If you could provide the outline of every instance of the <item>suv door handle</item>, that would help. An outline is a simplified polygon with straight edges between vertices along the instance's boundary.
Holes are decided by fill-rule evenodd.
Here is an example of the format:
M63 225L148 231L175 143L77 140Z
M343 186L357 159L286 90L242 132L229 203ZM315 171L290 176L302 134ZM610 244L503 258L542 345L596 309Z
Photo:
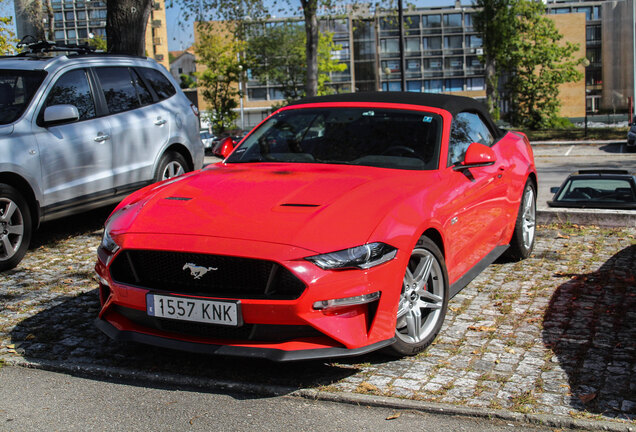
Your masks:
M108 140L110 138L109 135L101 134L94 138L95 143L96 142L102 142Z
M154 121L154 124L160 126L166 123L167 121L168 120L158 118L158 119Z

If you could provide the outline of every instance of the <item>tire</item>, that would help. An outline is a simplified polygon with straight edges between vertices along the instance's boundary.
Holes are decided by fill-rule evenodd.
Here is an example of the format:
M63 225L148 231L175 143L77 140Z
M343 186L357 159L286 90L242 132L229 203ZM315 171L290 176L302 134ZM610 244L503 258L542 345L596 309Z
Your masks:
M16 267L23 258L26 253L31 239L32 229L30 210L25 200L16 189L9 185L0 183L0 271L4 271Z
M427 348L436 337L442 326L446 313L449 295L449 288L447 271L444 259L439 249L432 240L423 236L419 240L411 255L406 269L398 305L396 324L396 342L386 350L391 354L401 356L408 356L417 354Z
M154 181L157 182L181 175L189 171L189 167L184 157L179 153L172 151L168 151L161 158L155 174Z
M536 235L536 189L532 181L528 180L526 183L520 204L513 234L508 249L505 254L505 258L510 260L517 261L527 258L531 253L534 246Z

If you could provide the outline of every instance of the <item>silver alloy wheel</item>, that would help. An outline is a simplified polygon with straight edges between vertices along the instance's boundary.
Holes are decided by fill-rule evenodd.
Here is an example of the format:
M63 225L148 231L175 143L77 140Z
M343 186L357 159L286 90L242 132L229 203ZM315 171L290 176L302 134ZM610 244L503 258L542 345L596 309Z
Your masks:
M166 180L178 176L183 175L185 172L184 167L177 161L170 161L166 166L163 171L162 175L161 180Z
M526 188L523 199L522 229L523 239L523 245L526 249L530 249L534 241L536 220L535 197L533 188L529 185Z
M22 243L24 236L24 222L22 214L17 204L9 198L0 198L0 259L7 260L11 258L16 254Z
M425 249L416 248L413 252L407 266L398 308L396 330L397 337L408 343L420 343L434 332L438 320L443 317L444 291L443 273L440 264L433 253Z

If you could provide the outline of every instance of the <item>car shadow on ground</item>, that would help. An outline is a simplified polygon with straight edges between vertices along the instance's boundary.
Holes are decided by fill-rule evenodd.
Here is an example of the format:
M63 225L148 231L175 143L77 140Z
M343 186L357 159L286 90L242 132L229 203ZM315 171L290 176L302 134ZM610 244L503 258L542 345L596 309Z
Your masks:
M636 244L619 251L594 273L559 275L571 277L569 281L557 287L544 316L542 337L545 346L554 352L553 362L557 362L567 377L571 392L570 403L573 408L612 417L620 417L624 414L636 414Z
M42 223L38 230L34 232L30 243L29 250L33 250L43 246L51 246L61 240L76 236L84 233L101 230L104 226L104 222L115 207L113 205L54 220L49 222Z
M598 149L606 153L624 153L623 147L624 147L622 143L610 143L612 144L607 144L600 147Z
M118 374L129 379L134 375L141 381L148 379L147 385L160 385L164 382L187 382L189 386L212 391L227 387L228 391L235 387L222 383L243 383L255 388L262 386L278 386L285 392L303 388L317 388L331 384L360 371L355 366L318 361L304 361L289 363L276 363L260 359L230 358L177 351L134 343L114 342L95 327L94 323L99 305L97 289L79 295L56 298L56 305L21 321L11 332L11 339L16 349L26 360L63 366L64 370L77 370L79 375L117 381Z

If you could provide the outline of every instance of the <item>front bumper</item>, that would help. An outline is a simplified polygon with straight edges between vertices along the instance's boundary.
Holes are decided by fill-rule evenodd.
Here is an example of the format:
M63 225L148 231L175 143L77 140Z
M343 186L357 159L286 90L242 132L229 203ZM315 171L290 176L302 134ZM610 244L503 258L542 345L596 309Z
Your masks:
M351 357L365 354L391 345L395 342L394 338L356 349L336 348L326 348L304 349L292 351L287 351L275 348L206 344L162 337L133 331L119 330L107 321L98 318L94 321L97 327L113 340L118 341L143 343L164 348L203 354L210 354L234 357L261 358L279 362L320 359L325 358Z
M111 276L110 267L105 264L101 255L95 267L100 279L100 299L103 304L96 325L114 340L127 340L188 351L233 356L256 357L279 361L360 355L394 343L396 312L406 263L398 252L396 259L367 270L324 271L302 258L316 253L284 245L264 244L241 240L215 239L166 235L159 236L127 234L119 254L128 249L174 250L174 244L185 244L192 253L211 253L209 245L214 243L214 253L230 256L243 256L249 250L253 259L272 260L293 272L307 286L298 298L287 300L239 298L245 330L217 331L219 327L206 324L172 325L175 320L157 320L149 318L146 313L146 294L155 292L170 295L184 295L179 293L118 283ZM359 296L380 291L380 298L370 303L331 310L314 310L314 303L326 300ZM196 295L209 300L215 297Z

